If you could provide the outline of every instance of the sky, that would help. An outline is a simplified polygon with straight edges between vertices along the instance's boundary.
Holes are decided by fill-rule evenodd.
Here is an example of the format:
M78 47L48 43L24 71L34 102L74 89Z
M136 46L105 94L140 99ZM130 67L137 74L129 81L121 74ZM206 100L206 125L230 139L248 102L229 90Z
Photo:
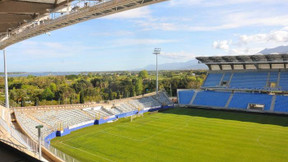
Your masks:
M271 48L283 45L288 45L288 0L185 0L171 0L156 4L88 21L64 28L23 41L6 48L8 67L8 72L46 72L79 71L107 71L132 70L144 67L151 64L155 64L155 55L152 55L154 48L161 48L161 53L159 56L159 64L178 62L185 62L194 59L199 56L239 55L254 54L266 48ZM3 71L3 63L0 63L0 70ZM4 60L1 54L0 59Z

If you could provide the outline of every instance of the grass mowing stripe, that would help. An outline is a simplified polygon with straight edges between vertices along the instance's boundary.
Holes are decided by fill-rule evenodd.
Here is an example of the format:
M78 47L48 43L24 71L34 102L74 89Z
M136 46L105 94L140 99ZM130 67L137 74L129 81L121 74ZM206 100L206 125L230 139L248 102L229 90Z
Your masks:
M113 123L90 127L79 130L61 138L57 138L52 141L52 145L73 156L83 161L106 161L102 157L115 161L278 161L286 161L288 158L288 141L286 137L288 136L288 118L281 116L273 116L269 115L219 111L192 109L176 108L163 112L151 114L145 114L144 117L135 118L131 123L129 118L123 119ZM82 150L77 152L70 147L60 143L62 142ZM91 155L92 153L101 157ZM86 151L90 153L82 152Z

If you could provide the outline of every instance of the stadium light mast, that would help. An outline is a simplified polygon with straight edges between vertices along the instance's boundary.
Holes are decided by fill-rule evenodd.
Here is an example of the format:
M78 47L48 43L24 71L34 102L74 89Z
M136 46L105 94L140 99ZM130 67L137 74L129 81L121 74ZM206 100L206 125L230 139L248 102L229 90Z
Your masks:
M8 79L7 70L6 55L6 51L7 50L3 49L3 54L4 64L4 68L5 82L5 107L8 108L9 108L9 101L8 86Z
M154 53L156 56L156 93L158 96L158 55L160 54L161 50L161 48L155 48L154 51L153 55Z

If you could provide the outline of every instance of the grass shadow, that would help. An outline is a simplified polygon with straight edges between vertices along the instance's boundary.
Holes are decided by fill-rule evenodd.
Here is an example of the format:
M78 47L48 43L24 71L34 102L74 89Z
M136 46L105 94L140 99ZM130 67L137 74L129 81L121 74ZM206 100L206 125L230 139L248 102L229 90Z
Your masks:
M267 114L264 114L252 112L242 112L236 111L222 110L208 109L198 108L194 108L190 107L192 108L173 108L159 112L162 113L170 113L180 115L186 115L202 117L209 118L216 118L228 120L234 120L246 122L250 122L262 124L268 124L281 126L288 127L288 115Z

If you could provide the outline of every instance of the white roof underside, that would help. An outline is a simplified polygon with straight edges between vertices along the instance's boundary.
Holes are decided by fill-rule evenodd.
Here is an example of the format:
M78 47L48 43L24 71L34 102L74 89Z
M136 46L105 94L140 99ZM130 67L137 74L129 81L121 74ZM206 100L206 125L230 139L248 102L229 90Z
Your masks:
M288 54L276 54L264 55L260 54L262 55L249 55L229 56L225 56L205 57L196 57L196 59L205 64L209 67L210 70L242 70L273 69L287 69L288 67Z

